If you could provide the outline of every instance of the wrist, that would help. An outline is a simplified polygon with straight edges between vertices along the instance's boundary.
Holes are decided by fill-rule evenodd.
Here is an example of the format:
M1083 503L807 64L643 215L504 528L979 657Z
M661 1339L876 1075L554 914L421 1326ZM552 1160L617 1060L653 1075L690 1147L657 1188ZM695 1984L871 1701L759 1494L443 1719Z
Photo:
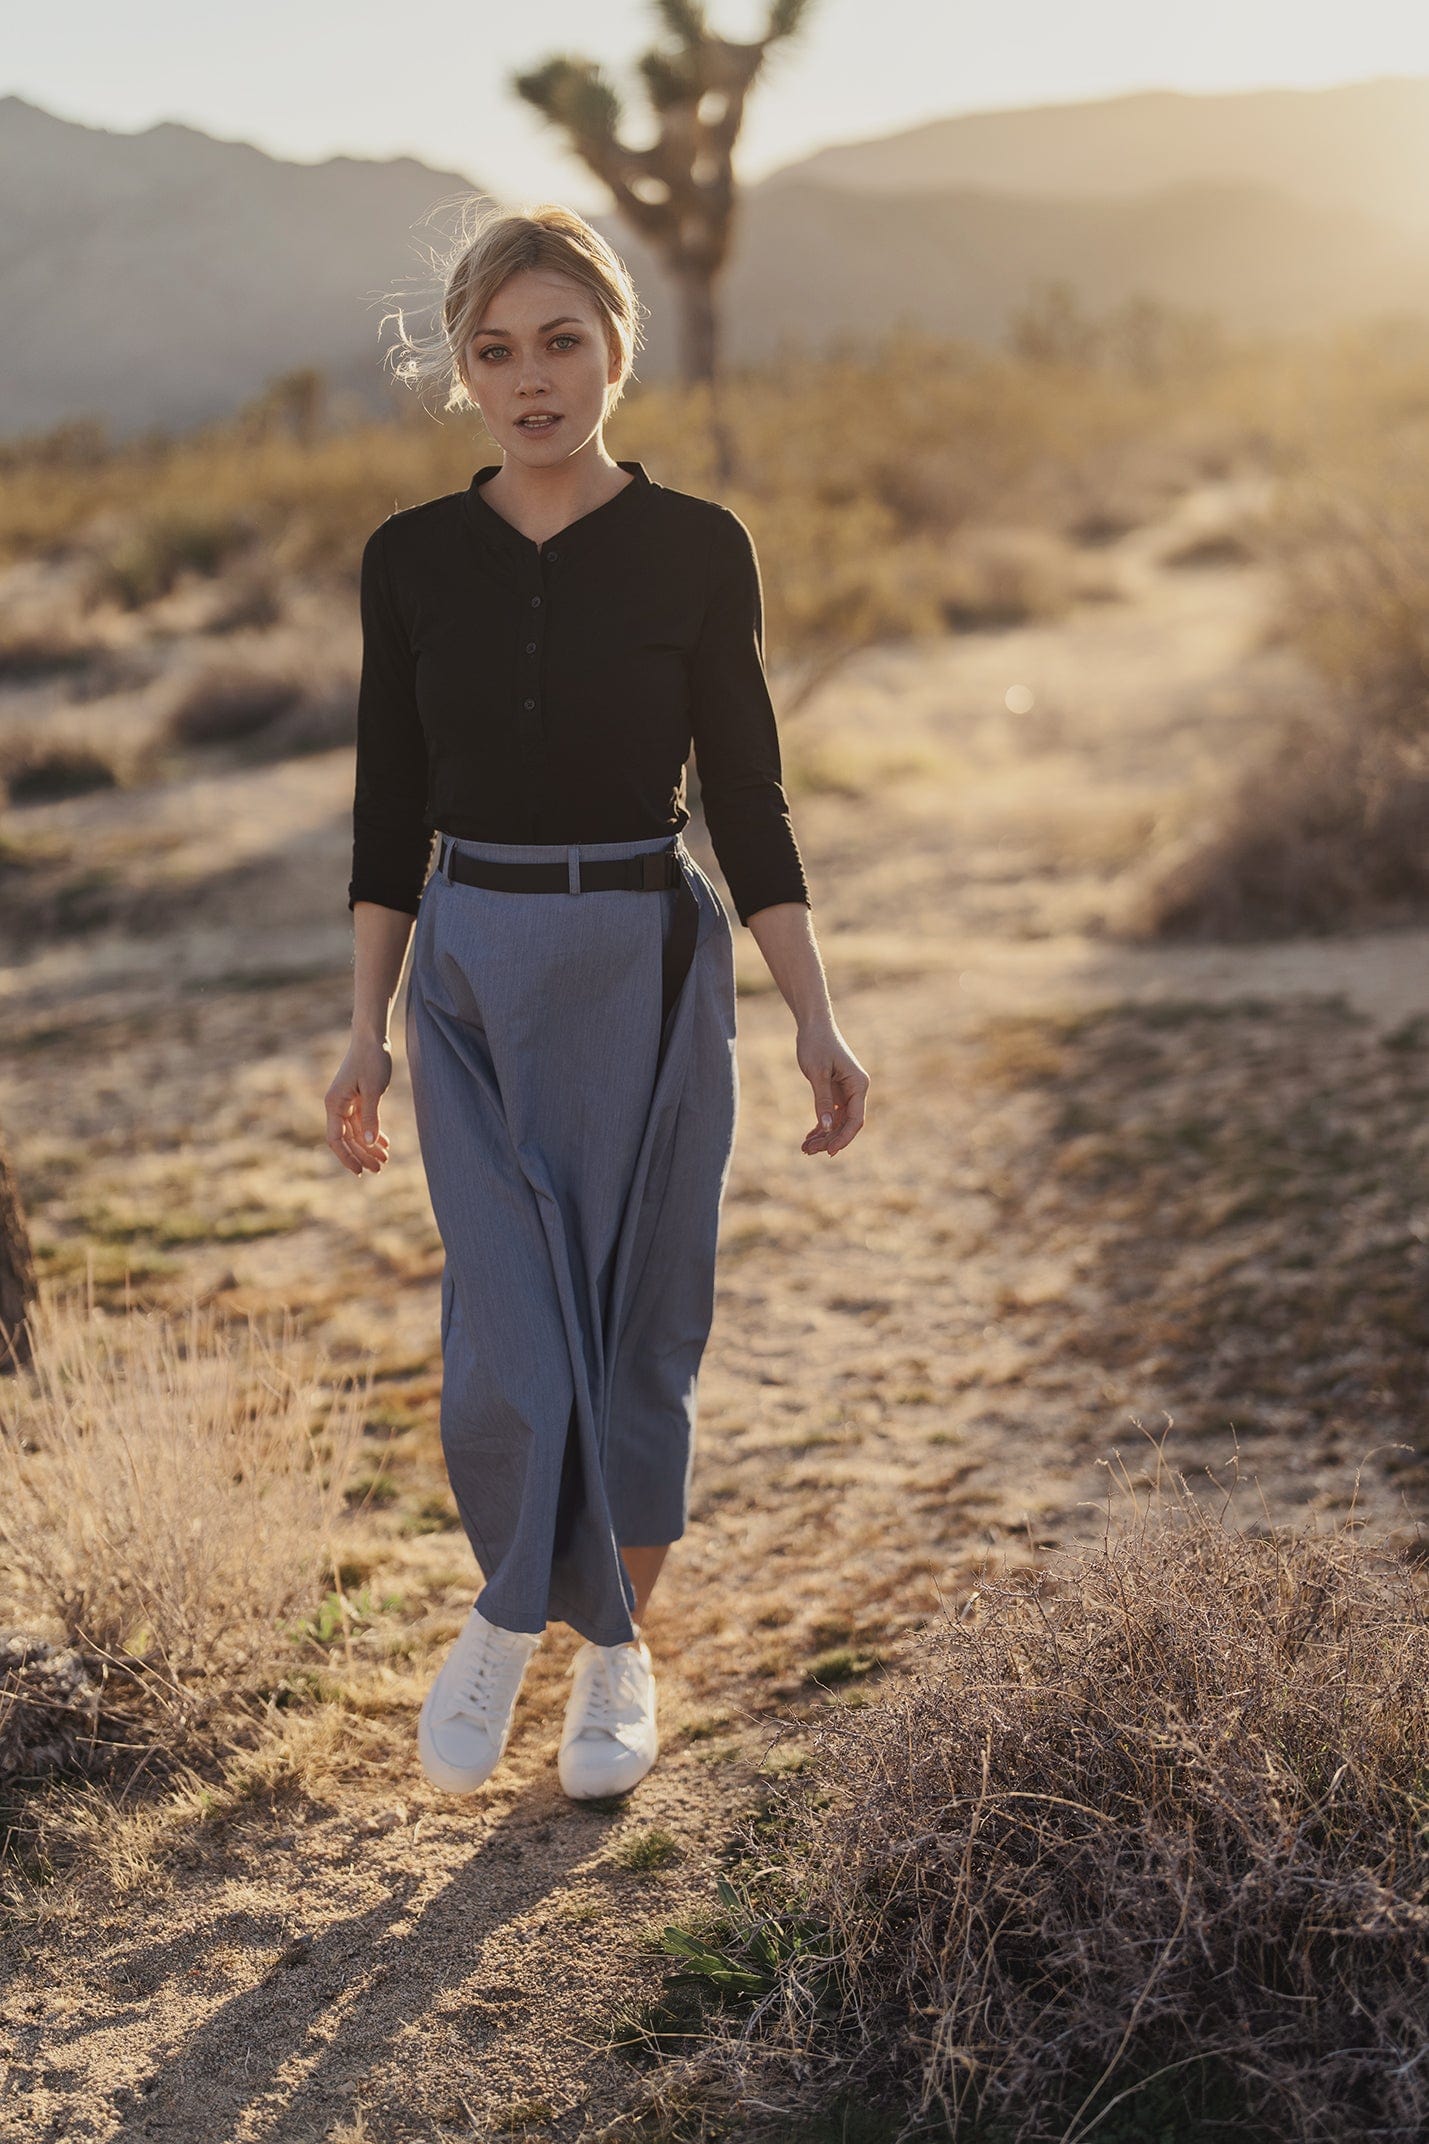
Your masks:
M800 1036L807 1036L823 1030L832 1032L836 1025L831 1002L826 999L805 1010L795 1009L796 1026Z

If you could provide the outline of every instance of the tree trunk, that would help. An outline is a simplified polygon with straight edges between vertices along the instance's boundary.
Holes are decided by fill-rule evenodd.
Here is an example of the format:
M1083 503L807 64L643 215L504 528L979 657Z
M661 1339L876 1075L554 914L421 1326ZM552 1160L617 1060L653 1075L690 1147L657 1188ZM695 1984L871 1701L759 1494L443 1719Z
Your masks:
M724 489L733 481L737 467L733 440L725 422L720 391L721 379L718 318L712 274L699 264L690 264L676 271L676 288L678 296L680 369L685 383L705 385L709 391L710 428L716 483Z

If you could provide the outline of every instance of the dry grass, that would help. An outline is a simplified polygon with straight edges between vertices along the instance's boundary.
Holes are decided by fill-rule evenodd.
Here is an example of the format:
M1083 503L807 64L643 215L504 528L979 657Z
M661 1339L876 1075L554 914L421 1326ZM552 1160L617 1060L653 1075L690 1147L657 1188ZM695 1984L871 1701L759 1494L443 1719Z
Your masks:
M747 2015L709 2019L704 2048L653 2090L703 2079L716 2101L738 2080L741 2103L778 2118L767 2134L797 2134L796 2121L849 2093L905 2116L1001 2144L1189 2134L1193 2099L1235 2116L1235 2133L1298 2140L1421 2138L1429 2121L1429 2027L1421 1998L1429 1963L1429 1615L1415 1566L1347 1526L1327 1533L1229 1524L1228 1504L1160 1479L1143 1502L1123 1471L1128 1513L1096 1546L1054 1558L1044 1570L991 1577L910 1649L904 1675L880 1705L831 1710L813 1725L811 1763L779 1787L774 1823L746 1841L757 1868L746 1893L726 1884L722 1948L706 1946L703 1977L755 2001Z
M1097 321L1060 305L1039 314L1001 352L903 334L875 354L780 357L731 381L727 402L739 466L728 484L714 477L700 393L639 385L612 423L611 452L644 460L666 485L722 495L751 525L764 563L767 649L792 747L806 703L858 653L884 645L1053 619L1076 604L1132 592L1099 546L1155 522L1196 484L1256 472L1282 485L1287 499L1272 523L1190 535L1178 557L1188 565L1278 564L1287 590L1281 633L1334 703L1317 727L1294 680L1289 721L1270 703L1248 708L1249 751L1141 841L1120 894L1123 924L1135 935L1241 936L1421 912L1429 873L1429 775L1423 764L1425 561L1421 344L1368 335L1233 346L1193 321L1132 308ZM350 745L355 693L354 583L362 538L388 510L466 486L474 463L497 454L482 433L414 411L395 423L255 435L246 415L180 439L69 453L62 439L8 452L0 559L45 558L64 597L17 582L0 620L0 673L45 684L47 704L7 714L0 761L12 804L172 779L192 747L218 747L243 764ZM39 935L70 927L45 894L23 919Z
M669 486L721 495L751 523L765 566L769 646L790 672L791 705L838 659L874 641L939 628L937 601L949 539L987 524L1029 532L1018 542L1041 552L997 566L951 561L954 598L970 574L1015 581L1019 604L1057 599L1074 577L1054 546L1090 530L1141 522L1206 473L1265 450L1252 354L1224 352L1197 383L1186 372L1152 380L951 342L899 336L874 355L799 355L738 374L726 395L740 469L733 483L717 486L700 395L674 385L636 386L611 423L611 453L641 459ZM9 450L0 523L0 560L46 556L76 575L82 615L116 612L121 626L136 613L157 633L169 597L184 590L214 633L301 585L351 597L364 535L391 509L466 486L476 462L499 458L493 445L467 422L435 421L415 408L396 422L255 440L242 417L183 437L57 456L43 440Z
M1216 792L1200 823L1181 829L1142 877L1126 913L1132 927L1159 935L1227 938L1400 921L1422 913L1429 898L1429 444L1421 421L1360 442L1348 466L1331 461L1285 485L1264 532L1266 553L1278 569L1280 594L1269 632L1303 659L1313 688L1289 708L1265 708L1254 748Z
M243 513L212 511L195 502L154 512L140 513L125 525L115 541L99 553L91 567L91 594L96 601L111 600L128 609L139 609L170 592L184 573L212 576L234 555L252 543L256 530Z
M272 1336L251 1318L238 1328L195 1300L184 1313L105 1313L90 1291L63 1293L44 1285L32 1315L34 1360L0 1395L0 1611L15 1627L73 1650L130 1705L136 1699L157 1735L174 1747L219 1705L283 1674L294 1660L287 1632L296 1617L315 1608L333 1574L333 1533L362 1431L365 1391L345 1380L333 1387L307 1363L288 1318Z

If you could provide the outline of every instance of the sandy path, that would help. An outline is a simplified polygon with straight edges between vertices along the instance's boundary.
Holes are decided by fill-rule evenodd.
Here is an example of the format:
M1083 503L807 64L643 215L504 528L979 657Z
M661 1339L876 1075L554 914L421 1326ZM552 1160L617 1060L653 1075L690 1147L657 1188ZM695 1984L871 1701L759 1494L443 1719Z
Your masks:
M347 1025L346 765L342 754L138 801L172 836L134 875L208 878L162 930L50 947L0 976L10 1055L6 1124L41 1242L59 1260L120 1201L143 1214L182 1198L298 1208L271 1237L199 1244L149 1285L220 1287L236 1306L287 1301L335 1348L377 1346L393 1408L382 1446L401 1494L355 1537L373 1589L402 1595L355 1652L345 1699L295 1723L290 1779L223 1817L141 1811L88 1876L46 1895L8 1945L0 2136L351 2143L500 2133L575 2138L618 2113L633 2073L603 2046L614 2014L656 1991L665 1968L648 1935L710 1900L717 1851L761 1797L761 1765L781 1722L877 1684L863 1673L959 1593L988 1552L1026 1558L1097 1529L1109 1455L1173 1415L1178 1460L1224 1462L1231 1424L1273 1509L1342 1511L1361 1452L1422 1424L1422 1336L1403 1276L1426 1242L1423 1047L1409 1023L1429 1014L1429 931L1257 947L1138 948L1104 931L1112 869L1169 794L1204 778L1239 735L1249 693L1281 684L1284 658L1257 645L1265 588L1254 570L1157 566L1179 526L1125 548L1130 597L1029 629L868 657L809 709L790 753L806 769L795 802L840 1022L876 1081L868 1132L832 1164L799 1153L810 1113L787 1015L742 932L741 1118L703 1402L695 1512L651 1606L667 1751L628 1806L611 1816L566 1804L552 1770L571 1633L554 1628L527 1682L509 1760L487 1795L455 1805L424 1785L411 1742L415 1704L471 1593L471 1559L450 1525L414 1532L409 1515L444 1496L435 1432L437 1246L421 1182L403 1068L389 1103L395 1161L375 1183L342 1178L321 1144L318 1102ZM1373 1461L1360 1500L1380 1522L1410 1530L1425 1499L1418 1467ZM841 1647L853 1679L825 1696L809 1678ZM119 838L113 799L82 807L96 839ZM1025 717L1006 710L1012 684L1035 695Z

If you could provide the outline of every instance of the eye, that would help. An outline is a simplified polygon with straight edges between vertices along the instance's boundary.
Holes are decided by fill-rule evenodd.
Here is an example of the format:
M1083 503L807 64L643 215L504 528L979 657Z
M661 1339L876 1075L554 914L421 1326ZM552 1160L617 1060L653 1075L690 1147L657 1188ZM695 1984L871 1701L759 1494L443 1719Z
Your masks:
M487 346L479 352L479 357L483 361L494 352L503 350L506 346L493 344Z
M580 338L564 330L562 333L553 338L553 343L557 342L578 343Z

